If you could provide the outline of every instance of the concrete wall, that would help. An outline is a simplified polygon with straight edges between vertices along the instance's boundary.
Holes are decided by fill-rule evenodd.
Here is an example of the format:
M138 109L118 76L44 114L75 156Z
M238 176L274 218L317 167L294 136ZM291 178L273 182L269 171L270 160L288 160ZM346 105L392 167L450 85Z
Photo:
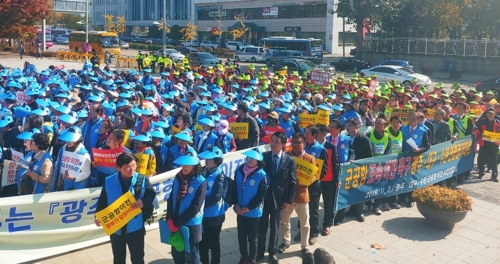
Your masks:
M373 52L364 52L363 59L371 62L378 63L390 59L408 60L411 64L415 66L416 71L420 71L422 67L430 68L436 71L442 71L445 60L453 62L455 69L464 73L470 74L491 75L500 75L500 58L467 57L455 56L449 56L414 54L379 53Z

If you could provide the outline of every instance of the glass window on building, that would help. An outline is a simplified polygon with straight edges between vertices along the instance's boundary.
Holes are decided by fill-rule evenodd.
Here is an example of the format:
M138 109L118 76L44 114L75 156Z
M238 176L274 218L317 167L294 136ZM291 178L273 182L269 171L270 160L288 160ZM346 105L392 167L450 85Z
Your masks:
M189 0L174 0L174 19L172 20L188 20L189 16Z

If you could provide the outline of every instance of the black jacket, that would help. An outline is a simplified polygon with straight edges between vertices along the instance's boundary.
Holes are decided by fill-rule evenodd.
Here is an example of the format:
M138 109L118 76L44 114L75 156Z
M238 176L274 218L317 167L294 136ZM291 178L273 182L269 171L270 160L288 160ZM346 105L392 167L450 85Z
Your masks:
M368 137L362 133L358 133L351 141L349 149L349 159L353 161L373 157L373 150L372 145Z
M249 130L248 139L240 140L236 140L237 150L241 150L258 146L259 144L259 127L255 119L247 114L247 115L243 120L239 117L237 117L236 122L238 123L242 123L246 122L249 123Z
M272 169L272 152L268 151L263 154L265 163L264 170L268 176L269 181L268 184L268 189L264 205L265 207L272 206L271 208L278 210L282 207L284 203L292 204L294 199L296 184L296 164L294 158L283 152L277 172L273 174L271 171Z

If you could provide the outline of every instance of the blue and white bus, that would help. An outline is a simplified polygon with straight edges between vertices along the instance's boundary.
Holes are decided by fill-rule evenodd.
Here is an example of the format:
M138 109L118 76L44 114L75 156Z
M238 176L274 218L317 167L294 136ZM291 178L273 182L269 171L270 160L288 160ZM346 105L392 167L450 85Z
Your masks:
M320 39L315 39L311 38L307 39L299 39L292 37L271 37L267 38L261 38L259 45L267 49L272 54L278 51L289 51L302 54L304 56L311 56L321 58L323 58L323 41Z

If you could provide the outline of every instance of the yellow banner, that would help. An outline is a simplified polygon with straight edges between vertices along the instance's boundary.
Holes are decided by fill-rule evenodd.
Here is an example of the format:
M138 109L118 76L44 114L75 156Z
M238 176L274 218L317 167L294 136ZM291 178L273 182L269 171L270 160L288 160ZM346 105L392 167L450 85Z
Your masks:
M411 113L415 112L416 111L412 108L394 108L392 110L390 118L397 115L401 118L403 124L407 124L408 122L408 118Z
M470 113L476 116L477 117L481 116L483 112L481 109L470 109Z
M301 128L305 128L311 125L315 126L318 122L317 123L318 116L314 114L299 114L299 127Z
M137 208L132 208L132 206L136 201L131 192L129 191L123 195L110 205L99 212L95 213L96 218L98 219L107 235L111 235L120 229L129 222L132 218L141 213L141 209Z
M317 164L315 164L318 169L316 173L316 179L319 180L320 180L321 173L324 162L324 160L317 158L316 157L315 162Z
M233 134L236 140L237 139L248 139L249 129L249 123L245 122L241 123L230 123L230 130Z
M302 159L298 157L294 157L294 158L296 162L296 176L298 181L302 184L306 186L312 185L311 184L315 181L316 181L315 175L318 169L315 165Z
M482 135L482 138L487 141L498 143L500 143L500 133L497 133L488 131L484 131Z
M138 153L134 155L138 158L136 172L138 172L140 174L146 175L149 158L149 155L147 154Z
M201 131L203 129L202 126L203 125L196 124L195 127L195 132Z
M180 128L173 126L172 129L172 135L176 135L177 133L181 132Z
M323 124L328 126L330 122L330 112L326 110L320 109L319 108L317 115L317 124Z
M130 131L129 129L122 129L122 130L125 134L122 142L123 143L121 144L127 148L128 148L130 147L130 143L128 142Z
M428 108L426 111L426 115L425 115L427 119L434 119L435 109Z

